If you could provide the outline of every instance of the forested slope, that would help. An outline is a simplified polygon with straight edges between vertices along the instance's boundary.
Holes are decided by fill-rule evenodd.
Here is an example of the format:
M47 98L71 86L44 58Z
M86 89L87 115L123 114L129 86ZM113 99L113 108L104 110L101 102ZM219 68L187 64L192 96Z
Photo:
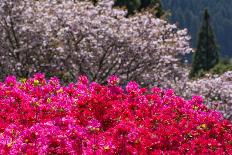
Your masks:
M188 28L190 33L192 37L192 42L195 48L196 41L201 19L202 19L202 15L205 8L208 8L213 22L213 27L219 44L221 49L221 55L225 57L226 56L232 56L232 43L231 45L232 37L232 1L230 0L163 0L162 3L163 3L163 7L165 10L169 10L171 14L170 19L172 22L179 23L180 27L184 27Z

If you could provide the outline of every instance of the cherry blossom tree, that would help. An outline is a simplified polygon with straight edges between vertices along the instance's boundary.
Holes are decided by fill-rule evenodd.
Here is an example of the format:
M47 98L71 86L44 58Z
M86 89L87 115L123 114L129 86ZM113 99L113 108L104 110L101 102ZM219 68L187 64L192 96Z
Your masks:
M92 80L102 83L104 83L109 75L118 75L123 81L134 80L143 85L154 84L166 87L170 87L174 84L181 80L186 73L186 69L182 67L180 60L182 55L189 53L193 50L189 46L189 37L186 30L179 30L176 25L170 24L163 20L156 18L150 13L137 14L129 18L125 18L126 11L116 9L112 9L113 1L107 0L99 1L95 7L91 2L64 0L66 1L50 0L35 1L29 0L1 0L1 14L0 12L1 24L0 29L1 35L0 42L1 68L2 76L9 74L14 74L20 77L27 77L39 71L48 74L56 75L73 79L78 75L85 74Z

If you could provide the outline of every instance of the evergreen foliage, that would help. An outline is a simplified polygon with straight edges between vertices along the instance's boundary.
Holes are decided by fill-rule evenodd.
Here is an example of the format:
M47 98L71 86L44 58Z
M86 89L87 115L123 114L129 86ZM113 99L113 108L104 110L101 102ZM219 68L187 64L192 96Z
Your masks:
M200 28L201 16L203 13L205 8L208 8L208 10L211 16L211 23L214 29L214 31L221 49L221 53L220 53L222 57L232 57L232 46L231 42L232 38L232 28L231 30L232 24L232 8L231 10L232 5L232 1L230 0L161 0L162 4L163 10L170 12L170 21L174 23L178 23L181 29L182 28L187 28L192 38L192 46L196 48L198 29Z
M232 71L232 64L230 59L222 59L224 60L220 60L220 62L214 67L210 70L210 73L213 74L221 75L229 71Z
M162 8L162 5L160 0L115 0L115 6L120 6L120 7L124 6L126 7L128 12L127 16L132 15L137 11L141 11L145 9L151 8L155 9L154 14L155 12L155 16L159 18L160 17L164 14L164 12Z
M209 10L205 10L204 16L202 24L199 35L197 47L196 52L193 57L193 61L191 74L190 76L192 77L197 76L202 72L207 71L214 67L219 61L219 50L217 45L215 39L214 33L210 23L210 17L208 11Z

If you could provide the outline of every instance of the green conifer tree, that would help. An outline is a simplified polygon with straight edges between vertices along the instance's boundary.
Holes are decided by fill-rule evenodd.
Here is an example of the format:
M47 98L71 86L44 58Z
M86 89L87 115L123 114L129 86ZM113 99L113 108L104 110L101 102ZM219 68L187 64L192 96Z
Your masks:
M213 30L211 26L210 20L210 16L207 9L206 9L204 13L204 16L201 28L199 33L197 47L196 51L193 56L192 71L191 69L190 77L195 77L202 76L204 72L209 70L215 66L219 61L219 49L215 40L215 38Z

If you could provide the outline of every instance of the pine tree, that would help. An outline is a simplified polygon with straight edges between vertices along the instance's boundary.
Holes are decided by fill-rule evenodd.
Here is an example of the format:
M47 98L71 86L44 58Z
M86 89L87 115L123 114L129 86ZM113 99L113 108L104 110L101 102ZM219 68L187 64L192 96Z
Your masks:
M210 24L210 16L207 9L206 9L204 13L204 16L202 24L198 38L197 48L195 53L194 54L193 59L192 70L190 74L191 77L195 77L200 76L203 72L208 71L216 65L219 61L219 49L215 40L215 38L213 30Z

